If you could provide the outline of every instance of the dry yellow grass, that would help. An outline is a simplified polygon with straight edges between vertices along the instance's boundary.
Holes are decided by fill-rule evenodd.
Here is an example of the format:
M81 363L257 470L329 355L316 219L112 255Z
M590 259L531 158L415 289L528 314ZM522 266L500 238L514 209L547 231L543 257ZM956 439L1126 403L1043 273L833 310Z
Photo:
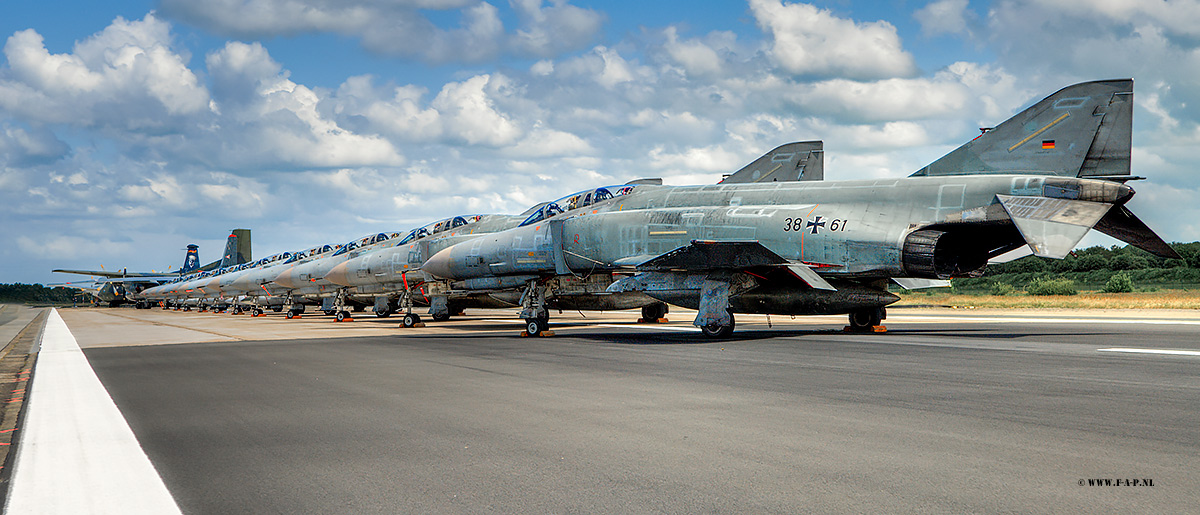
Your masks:
M895 306L931 305L961 308L1034 308L1119 309L1200 309L1200 290L1165 290L1156 292L1116 293L1099 293L1085 292L1072 296L1031 296L1021 293L1003 296L939 293L931 294L917 293L901 294L902 299Z

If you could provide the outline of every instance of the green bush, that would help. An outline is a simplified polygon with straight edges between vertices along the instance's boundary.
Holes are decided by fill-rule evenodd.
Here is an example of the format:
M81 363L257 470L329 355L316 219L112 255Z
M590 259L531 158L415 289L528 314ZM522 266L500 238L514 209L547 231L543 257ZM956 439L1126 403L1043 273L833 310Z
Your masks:
M1113 274L1106 283L1102 291L1106 293L1126 293L1134 291L1134 284L1130 275L1124 272L1118 272L1120 273Z
M1013 293L1015 289L1011 284L1000 282L993 282L991 288L991 294L997 296L1004 296L1009 295Z
M1027 284L1026 290L1028 294L1041 296L1054 295L1076 295L1078 292L1075 287L1074 281L1066 278L1036 278Z

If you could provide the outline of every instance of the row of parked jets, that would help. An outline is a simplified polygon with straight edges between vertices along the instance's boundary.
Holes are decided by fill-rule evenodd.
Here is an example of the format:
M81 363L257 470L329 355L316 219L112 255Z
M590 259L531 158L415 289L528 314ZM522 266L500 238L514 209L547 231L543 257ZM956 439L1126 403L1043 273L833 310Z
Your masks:
M990 259L1026 246L1037 256L1064 258L1092 228L1160 256L1177 257L1174 250L1124 206L1132 196L1130 162L1132 79L1083 82L1060 90L906 178L859 181L824 181L822 144L818 141L786 143L714 185L666 186L654 179L587 189L512 215L477 214L448 217L403 233L376 233L339 245L325 245L185 275L137 292L139 307L224 309L261 315L271 309L294 319L312 305L342 321L369 305L378 317L401 314L404 328L421 324L420 310L441 322L468 308L518 307L528 335L547 334L551 309L613 310L641 308L644 321L660 321L672 305L698 310L694 323L709 337L728 337L735 328L735 313L794 315L847 314L851 330L877 331L886 317L886 306L900 299L888 289L891 282L910 289L946 285L949 278L979 276Z

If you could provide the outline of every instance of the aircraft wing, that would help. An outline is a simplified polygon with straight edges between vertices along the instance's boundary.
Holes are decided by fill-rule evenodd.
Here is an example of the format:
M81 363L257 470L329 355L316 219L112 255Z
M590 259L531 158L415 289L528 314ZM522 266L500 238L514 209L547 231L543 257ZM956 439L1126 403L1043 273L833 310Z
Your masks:
M693 240L689 245L683 246L637 265L638 271L676 272L702 272L718 270L741 270L757 267L785 267L795 276L813 288L832 291L837 290L820 276L810 267L802 263L791 262L762 245L759 241L727 241Z
M78 270L56 269L51 272L67 273L83 275L88 275L100 277L115 278L162 278L165 274L149 272L132 272L110 271L102 270L98 271L92 270ZM175 279L179 275L172 275L163 280Z
M787 265L787 260L766 248L759 241L721 241L693 240L690 245L683 246L642 263L637 267L639 271L686 271L695 272L719 269L733 269L760 266L768 266Z

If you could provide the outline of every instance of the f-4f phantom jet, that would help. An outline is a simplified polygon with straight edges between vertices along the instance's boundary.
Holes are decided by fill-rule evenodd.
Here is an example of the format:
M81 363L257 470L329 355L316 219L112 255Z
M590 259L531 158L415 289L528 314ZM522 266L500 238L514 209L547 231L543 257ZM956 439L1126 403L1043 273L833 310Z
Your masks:
M602 273L627 274L607 288L612 292L637 291L662 301L699 310L694 322L709 337L728 337L735 327L734 313L783 314L849 314L851 328L869 331L886 317L885 307L899 299L886 290L890 279L910 287L938 280L981 275L989 259L1028 244L1037 256L1063 258L1092 228L1155 254L1174 258L1178 254L1124 206L1135 192L1129 186L1133 80L1126 79L1083 83L1064 88L906 178L862 181L773 181L694 186L641 185L627 195L440 250L422 266L424 271L461 289L482 278L520 277L525 281L521 315L531 335L548 328L546 303L553 277Z
M231 266L248 261L251 250L250 229L234 229L228 237L222 258L201 267L198 255L198 246L194 244L187 245L184 263L176 272L130 272L126 269L111 271L56 269L52 272L88 275L97 277L91 286L80 286L78 282L64 284L90 293L100 301L114 307L126 302L134 302L139 309L151 307L151 300L142 293L166 283L172 282L193 273Z

